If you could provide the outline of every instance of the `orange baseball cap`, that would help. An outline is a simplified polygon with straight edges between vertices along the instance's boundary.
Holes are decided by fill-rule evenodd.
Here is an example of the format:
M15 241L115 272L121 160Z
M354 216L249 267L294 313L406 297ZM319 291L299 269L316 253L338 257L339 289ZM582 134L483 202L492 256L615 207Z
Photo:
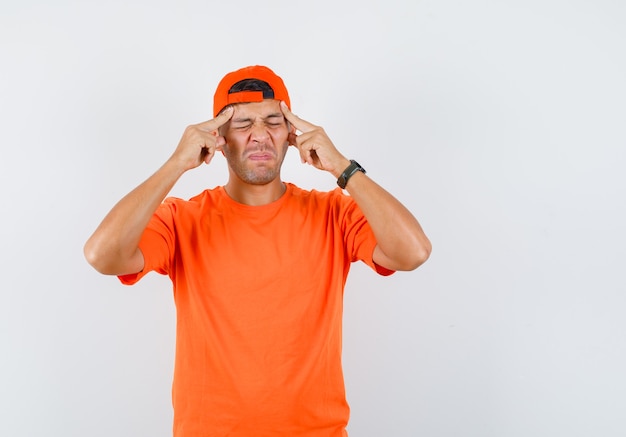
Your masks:
M224 76L218 85L214 97L214 116L216 116L227 106L231 104L238 103L258 102L267 99L283 100L291 110L289 95L282 79L267 67L256 65L242 68L238 70L231 72ZM233 90L233 86L245 80L258 80L267 83L270 89L267 91Z

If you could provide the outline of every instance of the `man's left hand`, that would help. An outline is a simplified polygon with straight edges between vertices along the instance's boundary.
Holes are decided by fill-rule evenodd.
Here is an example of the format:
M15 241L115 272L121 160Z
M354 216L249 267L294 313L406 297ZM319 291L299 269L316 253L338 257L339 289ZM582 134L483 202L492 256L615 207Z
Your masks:
M289 134L289 144L298 148L302 162L312 165L318 169L328 171L337 178L351 162L341 154L334 145L322 127L317 126L304 120L292 113L284 102L281 102L281 109L285 117L295 129L302 133L297 136L295 130Z

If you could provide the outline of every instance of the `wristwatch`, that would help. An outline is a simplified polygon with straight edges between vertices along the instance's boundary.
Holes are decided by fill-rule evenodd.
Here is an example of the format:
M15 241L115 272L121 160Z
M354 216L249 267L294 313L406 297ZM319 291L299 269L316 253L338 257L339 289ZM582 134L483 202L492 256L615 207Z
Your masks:
M365 174L366 170L357 162L354 160L350 160L350 165L346 168L338 179L337 184L340 188L345 189L347 183L350 178L358 171L360 171Z

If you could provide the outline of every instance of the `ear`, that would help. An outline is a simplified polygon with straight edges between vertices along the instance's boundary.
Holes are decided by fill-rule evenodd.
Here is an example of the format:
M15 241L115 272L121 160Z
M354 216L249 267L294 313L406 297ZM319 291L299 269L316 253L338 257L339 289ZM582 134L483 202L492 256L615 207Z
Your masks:
M288 121L286 121L288 129L289 134L295 134L296 132L296 128Z
M287 140L289 146L290 145L297 147L297 136L295 133L295 128L293 132L289 132Z

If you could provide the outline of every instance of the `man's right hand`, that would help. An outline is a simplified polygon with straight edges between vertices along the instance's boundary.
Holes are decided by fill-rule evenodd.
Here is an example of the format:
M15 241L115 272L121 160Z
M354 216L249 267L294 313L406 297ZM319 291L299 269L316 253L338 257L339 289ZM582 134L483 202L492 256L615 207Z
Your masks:
M153 214L179 178L185 171L197 167L203 162L209 163L215 154L225 143L224 137L219 136L218 129L232 118L233 111L232 108L225 110L213 120L188 127L175 151L167 162L145 181L119 201L111 210L85 244L84 251L87 260L95 269L104 274L118 275L140 272L144 267L144 258L139 246L140 239Z
M186 171L197 167L203 163L209 164L217 151L225 144L225 138L219 135L218 130L220 127L229 121L233 114L233 107L228 107L223 111L214 119L187 127L176 149L170 159L180 164L185 172Z

